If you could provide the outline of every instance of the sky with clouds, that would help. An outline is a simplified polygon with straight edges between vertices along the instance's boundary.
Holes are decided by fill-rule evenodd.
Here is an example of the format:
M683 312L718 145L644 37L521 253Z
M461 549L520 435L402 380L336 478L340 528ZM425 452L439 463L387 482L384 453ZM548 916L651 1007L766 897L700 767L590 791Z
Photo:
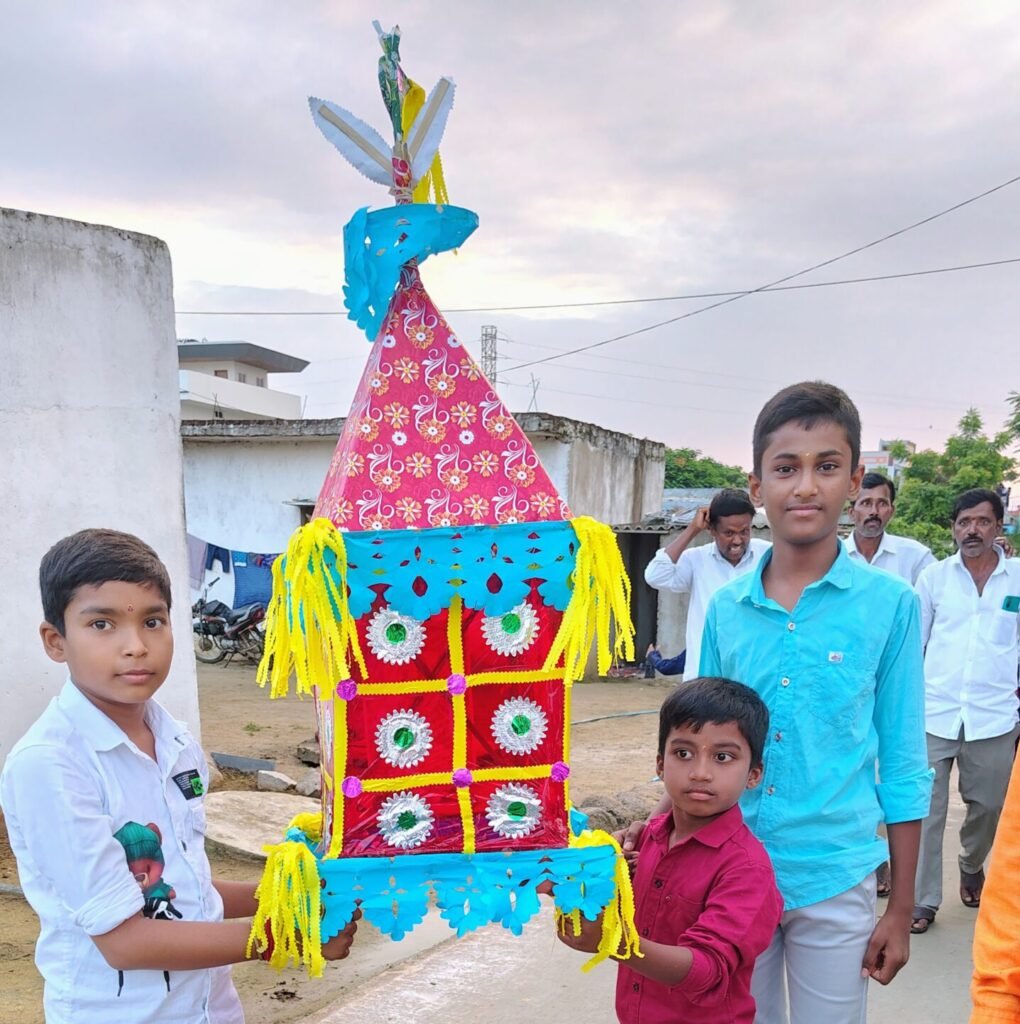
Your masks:
M178 311L341 311L341 228L358 207L388 205L385 190L358 175L320 136L307 113L308 94L334 100L388 134L375 79L378 48L371 20L401 25L403 66L428 89L444 73L459 89L442 148L452 202L477 211L481 227L459 252L428 261L423 280L459 335L475 353L481 324L496 324L500 335L500 392L514 411L528 407L536 377L538 408L748 465L750 431L759 406L784 383L825 378L845 387L861 408L866 449L894 436L937 447L972 404L998 429L1009 391L1019 389L1020 264L922 277L755 295L577 355L556 354L674 319L714 300L679 300L525 311L454 312L466 309L655 298L757 288L895 231L1020 175L1020 21L1009 1L819 4L810 0L592 3L420 2L90 2L0 0L0 205L153 233L171 246ZM344 415L369 344L343 316L215 316L178 314L178 336L250 340L311 360L303 374L274 376L273 385L305 395L306 416ZM926 225L799 279L802 284L1020 258L1020 182Z

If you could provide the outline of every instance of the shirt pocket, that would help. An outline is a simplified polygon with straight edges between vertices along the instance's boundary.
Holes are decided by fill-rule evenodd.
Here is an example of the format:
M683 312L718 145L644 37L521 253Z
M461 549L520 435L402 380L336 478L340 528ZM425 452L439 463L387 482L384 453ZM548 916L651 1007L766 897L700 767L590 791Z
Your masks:
M874 697L876 660L868 656L850 652L843 652L836 661L831 654L828 660L811 669L808 674L809 688L807 705L812 715L819 720L835 728L848 729L858 725L862 716L867 710Z
M991 641L994 645L1002 647L1010 647L1015 645L1017 641L1017 634L1018 614L1000 608L993 613L991 634Z

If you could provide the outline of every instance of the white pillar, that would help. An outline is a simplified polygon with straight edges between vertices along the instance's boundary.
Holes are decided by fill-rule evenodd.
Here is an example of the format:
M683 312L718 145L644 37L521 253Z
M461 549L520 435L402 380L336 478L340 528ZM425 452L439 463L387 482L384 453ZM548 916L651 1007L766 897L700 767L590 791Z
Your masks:
M198 734L197 680L192 649L183 506L177 358L170 256L166 245L158 239L121 230L0 208L0 431L4 452L0 460L0 582L0 760L65 682L65 668L46 659L36 632L42 617L37 571L41 556L58 539L85 527L109 527L134 533L153 546L168 567L173 585L172 619L177 649L170 675L158 698Z

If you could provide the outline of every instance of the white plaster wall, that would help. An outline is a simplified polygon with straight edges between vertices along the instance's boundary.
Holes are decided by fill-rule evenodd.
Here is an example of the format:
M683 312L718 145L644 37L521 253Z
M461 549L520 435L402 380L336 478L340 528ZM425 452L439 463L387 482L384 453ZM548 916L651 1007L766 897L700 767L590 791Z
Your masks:
M187 369L180 369L178 373L180 399L184 402L205 404L207 408L206 418L211 418L212 408L216 405L225 410L225 418L274 418L297 419L301 412L301 397L294 394L256 386L253 378L251 383L242 383Z
M124 231L0 208L0 423L6 450L0 469L4 501L5 553L0 602L0 760L64 683L65 669L45 658L36 631L42 616L38 587L38 560L55 541L83 527L110 527L135 533L152 545L167 564L173 583L173 624L178 650L160 699L198 734L197 685L192 651L184 527L176 344L169 251L160 240Z
M535 452L560 496L571 505L571 500L569 488L570 478L570 446L562 441L557 439L538 437L530 437Z
M300 510L286 501L316 498L327 473L337 440L331 438L294 441L186 441L184 447L184 479L187 531L210 543L237 550L265 553L281 553L300 522ZM208 589L208 596L233 605L233 574L224 574L219 563L204 576L207 584L219 576L221 581Z

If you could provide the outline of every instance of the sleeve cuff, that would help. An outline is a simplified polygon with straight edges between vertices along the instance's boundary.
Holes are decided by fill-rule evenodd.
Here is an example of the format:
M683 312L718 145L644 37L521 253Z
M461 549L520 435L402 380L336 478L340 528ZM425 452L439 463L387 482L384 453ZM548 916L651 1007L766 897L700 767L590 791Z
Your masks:
M877 795L887 825L923 819L928 815L934 774L934 769L927 769L908 778L887 782L878 782L877 787Z
M694 996L707 992L718 983L716 965L710 957L696 948L688 947L692 955L692 964L690 970L683 980L673 987L674 991L682 992L693 1001Z
M77 910L73 917L74 924L81 928L90 936L102 935L112 930L133 916L142 911L144 904L144 899L140 888L130 874L126 874L124 881L94 896Z

